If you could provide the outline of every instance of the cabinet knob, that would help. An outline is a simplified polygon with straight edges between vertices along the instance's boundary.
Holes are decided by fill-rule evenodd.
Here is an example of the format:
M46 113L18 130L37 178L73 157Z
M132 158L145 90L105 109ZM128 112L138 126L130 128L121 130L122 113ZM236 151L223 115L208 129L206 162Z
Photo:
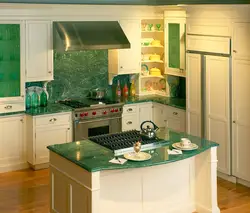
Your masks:
M70 130L70 128L67 129Z
M121 69L123 69L123 66L120 66Z
M19 119L21 120L19 121L23 123L23 119Z
M177 112L173 112L173 115L178 115L178 113Z
M22 98L24 98L24 95L21 95Z
M53 73L51 72L53 71L48 71L49 74Z
M134 111L132 110L134 109L130 108L126 110L129 112Z
M132 121L128 121L127 124L127 125L131 125L132 123Z
M237 53L237 51L235 50L232 51L235 53Z
M10 105L8 105L3 108L7 109L12 109L12 106Z
M233 121L233 123L236 123L236 121Z

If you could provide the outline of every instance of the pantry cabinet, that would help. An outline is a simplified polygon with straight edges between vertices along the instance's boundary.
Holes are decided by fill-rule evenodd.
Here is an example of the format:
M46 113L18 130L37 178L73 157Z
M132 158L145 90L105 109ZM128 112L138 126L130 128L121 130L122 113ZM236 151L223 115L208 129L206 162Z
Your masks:
M250 45L249 37L250 31L250 23L235 23L233 26L233 44L232 42L233 50L233 59L246 60L250 60L250 51L249 53Z
M0 21L0 113L5 113L21 111L25 110L24 100L25 88L24 82L25 54L25 41L24 32L25 27L24 22L20 21Z
M47 146L55 144L59 144L73 141L72 140L72 128L71 113L58 113L54 114L38 116L33 116L27 115L27 135L28 161L33 168L36 169L44 168L48 167L49 159L49 152Z
M186 24L186 15L185 11L167 11L164 13L165 23L165 73L167 74L179 76L185 76L185 44L186 30L185 32Z
M250 146L249 140L250 136L250 95L249 97L250 86L249 82L250 76L250 61L238 60L233 60L233 75L232 79L233 83L232 92L233 96L232 100L233 104L232 109L232 142L233 146L232 153L233 175L242 179L250 182L250 166L249 168L250 156L249 154Z
M11 171L16 170L23 169L27 167L26 158L26 148L24 131L25 129L25 122L24 115L16 115L14 116L6 116L0 117L0 173L3 172Z
M131 46L130 49L109 50L108 55L108 67L109 73L116 74L126 74L139 73L141 69L141 36L141 24L140 20L120 20L119 22L123 30L129 41Z
M48 81L53 80L53 55L52 32L52 21L26 21L26 82L41 81Z

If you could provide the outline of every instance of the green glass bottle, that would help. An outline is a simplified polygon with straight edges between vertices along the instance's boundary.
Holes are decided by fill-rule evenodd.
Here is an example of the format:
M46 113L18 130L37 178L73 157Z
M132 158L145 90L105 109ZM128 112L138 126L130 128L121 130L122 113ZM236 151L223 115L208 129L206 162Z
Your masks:
M36 90L35 88L31 97L31 104L32 108L37 108L39 105L39 97L36 91Z
M45 90L44 88L40 96L40 106L45 107L47 106L47 95L45 91Z
M27 89L26 90L26 109L30 109L31 107L31 97Z

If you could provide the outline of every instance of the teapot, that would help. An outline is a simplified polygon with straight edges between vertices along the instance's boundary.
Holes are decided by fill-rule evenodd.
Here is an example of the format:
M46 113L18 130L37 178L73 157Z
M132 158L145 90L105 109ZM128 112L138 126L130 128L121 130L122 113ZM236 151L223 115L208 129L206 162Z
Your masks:
M156 132L159 128L156 124L151 121L146 121L142 122L140 127L141 131L141 134L151 139L155 138L156 136ZM146 125L147 123L151 123L153 126L153 128L152 128L148 125L147 124L146 128L143 127L145 123Z

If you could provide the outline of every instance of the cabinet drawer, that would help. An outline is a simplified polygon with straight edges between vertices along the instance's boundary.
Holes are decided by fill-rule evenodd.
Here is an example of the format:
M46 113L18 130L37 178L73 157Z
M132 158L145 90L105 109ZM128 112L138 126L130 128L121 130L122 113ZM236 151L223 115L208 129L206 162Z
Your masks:
M36 126L47 125L57 125L70 124L71 120L71 113L67 114L52 114L48 116L44 116L38 117L36 118L35 123Z
M177 109L173 107L167 107L165 108L165 112L167 119L168 117L172 118L176 118L185 119L185 111L178 109Z
M18 102L16 103L12 103L0 104L0 113L9 113L14 112L25 111L25 107L23 102Z
M128 130L137 129L138 125L138 122L136 114L132 114L127 116L122 117L122 130L124 131Z
M126 114L136 113L137 111L137 105L127 105L123 107L123 113Z

